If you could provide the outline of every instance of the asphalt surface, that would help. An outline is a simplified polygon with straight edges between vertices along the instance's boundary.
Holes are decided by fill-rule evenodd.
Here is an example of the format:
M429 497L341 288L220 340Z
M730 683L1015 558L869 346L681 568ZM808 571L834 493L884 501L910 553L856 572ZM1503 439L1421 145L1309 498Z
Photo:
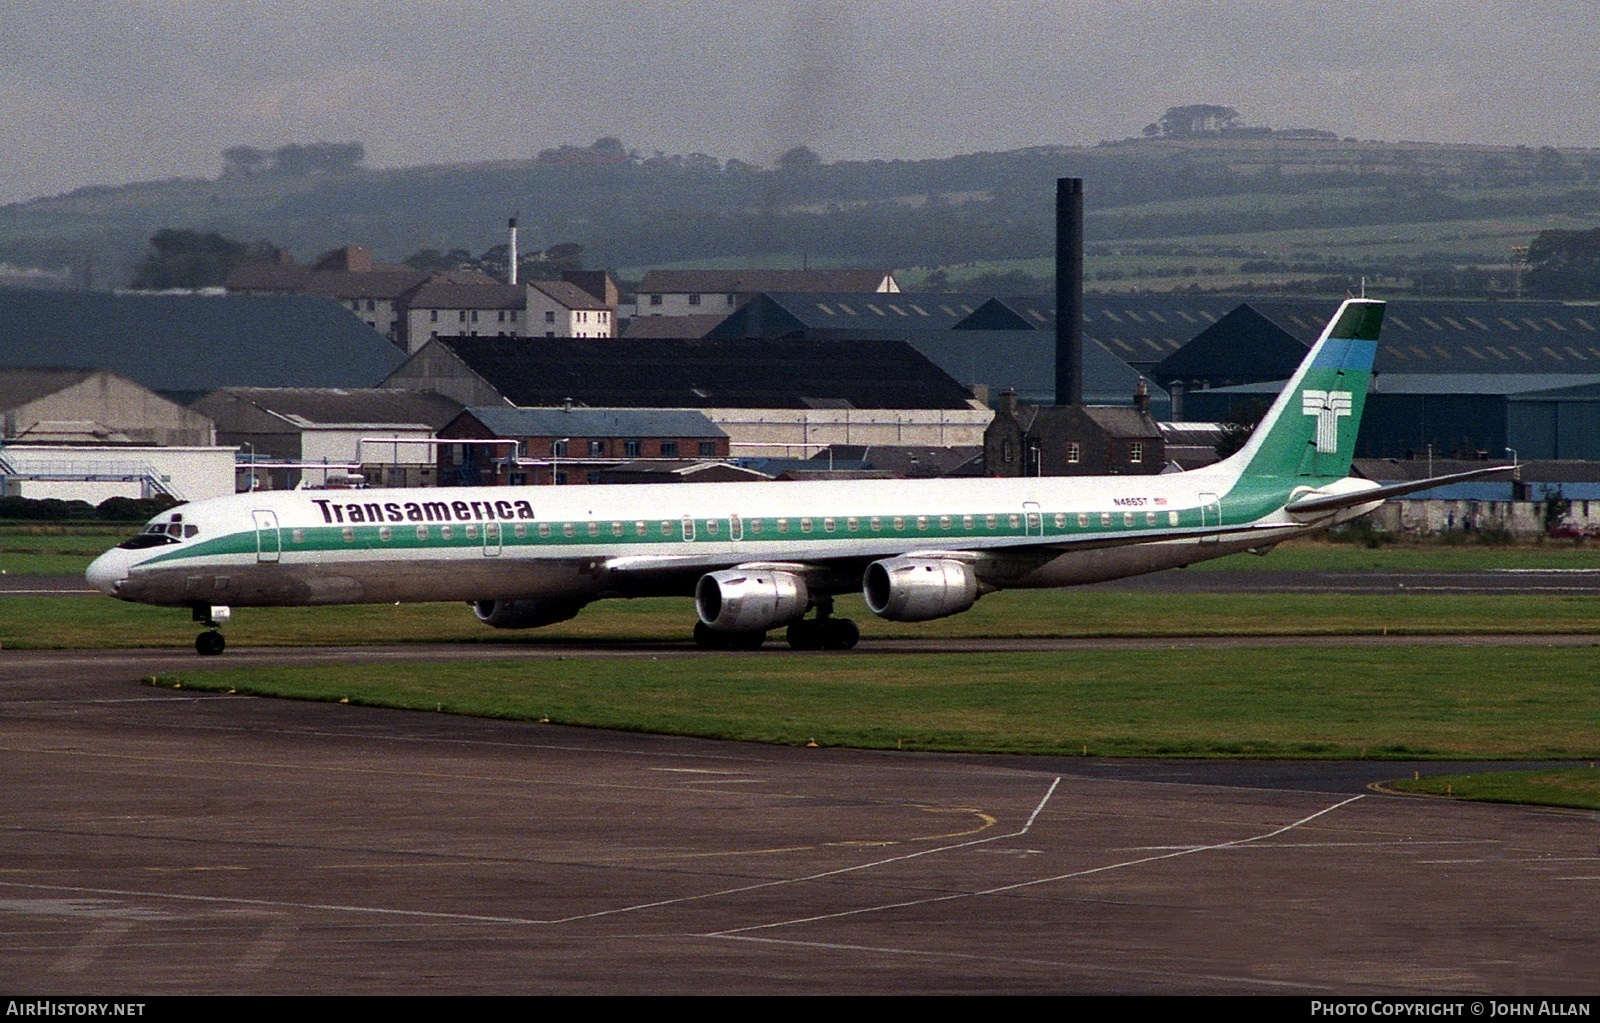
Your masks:
M768 747L149 688L135 679L168 663L196 670L195 655L161 651L0 652L0 988L12 993L1222 993L1594 993L1600 985L1600 814L1403 798L1367 787L1375 779L1483 765L1138 762L954 756ZM332 660L377 672L388 659L481 657L492 650L411 648L231 651L216 666ZM511 649L511 656L561 656L557 648Z

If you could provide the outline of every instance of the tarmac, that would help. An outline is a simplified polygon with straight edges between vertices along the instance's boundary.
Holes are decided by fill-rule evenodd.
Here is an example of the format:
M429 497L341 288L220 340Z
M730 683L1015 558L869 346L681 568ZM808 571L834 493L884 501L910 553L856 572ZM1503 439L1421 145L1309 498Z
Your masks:
M1600 814L1402 797L1370 787L1383 778L1476 769L1464 764L1131 761L964 756L763 746L148 688L142 674L205 663L180 651L0 651L0 773L6 792L0 826L0 989L16 994L1047 993L1590 994L1600 988ZM560 647L470 646L228 651L215 665L330 662L378 672L387 660L573 655ZM683 645L672 656L699 657L711 673L728 654L702 655ZM605 646L588 656L638 656L640 651Z

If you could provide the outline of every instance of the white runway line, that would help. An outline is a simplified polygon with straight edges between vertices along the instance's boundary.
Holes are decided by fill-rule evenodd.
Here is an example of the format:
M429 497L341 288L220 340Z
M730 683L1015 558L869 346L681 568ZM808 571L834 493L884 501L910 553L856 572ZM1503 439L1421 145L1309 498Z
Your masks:
M1342 801L1287 825L1259 835L1222 843L1189 847L1165 854L1149 856L973 892L925 898L749 926L711 933L708 937L737 937L748 931L787 926L864 914L998 894L1049 883L1072 879L1193 854L1230 848L1266 840L1304 825L1326 814L1364 798L1365 793Z
M706 900L758 890L795 884L846 874L892 863L1025 835L1059 785L1061 777L1057 775L1021 829L1010 833L943 846L794 878L780 879L695 895L654 901L550 919L493 916L351 905L306 903L218 896L208 896L1 881L0 887L197 902L203 903L448 920L509 925L556 925Z

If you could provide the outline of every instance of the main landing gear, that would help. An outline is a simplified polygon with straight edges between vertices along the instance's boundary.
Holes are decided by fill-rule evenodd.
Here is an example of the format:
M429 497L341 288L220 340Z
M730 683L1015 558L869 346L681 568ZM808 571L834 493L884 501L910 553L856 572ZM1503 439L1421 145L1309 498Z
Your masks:
M788 626L786 637L790 648L797 650L815 650L819 649L846 650L854 648L859 641L860 633L858 626L850 619L832 617L833 601L830 596L818 601L817 614L814 618L797 620Z
M226 606L201 604L193 606L193 620L204 625L208 631L202 633L195 639L195 650L201 656L219 656L225 648L225 640L219 629L221 624L231 619L231 609Z
M856 646L860 636L859 628L851 619L832 617L833 598L822 598L817 605L817 615L813 618L796 620L789 625L786 632L787 645L796 650L848 650ZM729 632L713 629L701 622L696 622L693 634L695 644L703 650L759 650L767 638L767 631Z

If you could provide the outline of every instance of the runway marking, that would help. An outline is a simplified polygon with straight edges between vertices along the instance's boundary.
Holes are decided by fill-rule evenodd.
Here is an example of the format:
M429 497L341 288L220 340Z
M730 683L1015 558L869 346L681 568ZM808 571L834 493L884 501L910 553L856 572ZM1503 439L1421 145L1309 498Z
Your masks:
M1062 777L1056 776L1022 828L1012 833L918 851L874 861L798 877L764 882L696 895L661 900L551 919L542 919L399 909L395 908L197 895L2 881L0 887L119 896L127 898L155 898L208 904L254 906L336 912L516 925L555 925L710 899L757 890L807 882L1026 834L1060 783Z
M977 891L914 900L729 929L711 933L708 938L738 935L744 932L807 923L856 915L1005 893L1044 884L1078 878L1197 853L1225 849L1266 840L1304 825L1326 814L1366 797L1365 793L1347 799L1284 826L1262 834L1232 841L1192 847L1170 852Z
M769 888L808 882L855 872L889 864L1019 836L1027 833L1059 785L1062 776L1056 776L1022 827L1015 832L913 852L856 865L794 878L763 882L719 891L600 911L563 918L551 922L561 923L631 912L715 898Z

